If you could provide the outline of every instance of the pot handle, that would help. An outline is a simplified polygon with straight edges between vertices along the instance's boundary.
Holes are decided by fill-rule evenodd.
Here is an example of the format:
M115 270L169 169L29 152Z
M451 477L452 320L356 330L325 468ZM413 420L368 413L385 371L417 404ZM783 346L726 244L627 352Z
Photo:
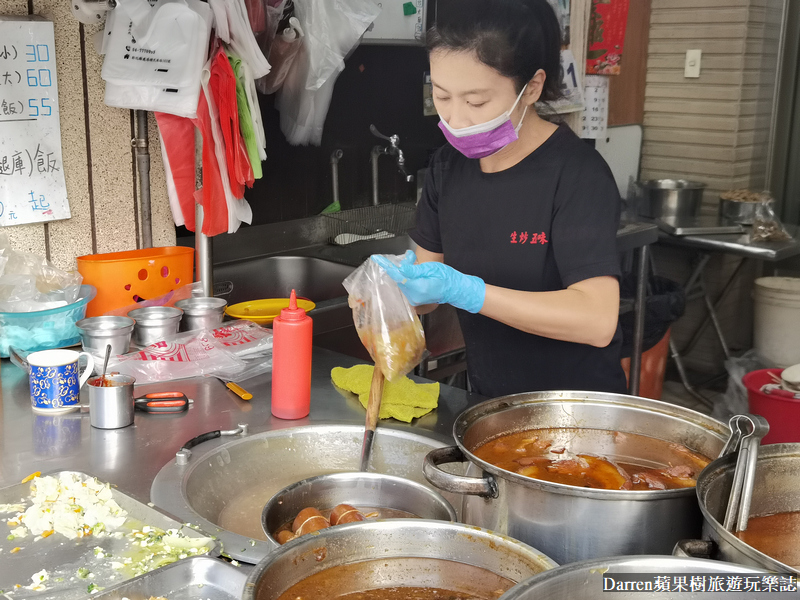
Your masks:
M438 465L456 462L466 462L467 460L460 448L453 446L433 450L426 455L423 465L423 474L430 483L440 489L452 493L494 498L498 498L498 486L493 476L487 473L482 477L470 477L454 475L446 472L439 468Z
M680 540L675 546L672 555L678 557L712 559L714 554L715 546L713 541L690 539L685 540Z

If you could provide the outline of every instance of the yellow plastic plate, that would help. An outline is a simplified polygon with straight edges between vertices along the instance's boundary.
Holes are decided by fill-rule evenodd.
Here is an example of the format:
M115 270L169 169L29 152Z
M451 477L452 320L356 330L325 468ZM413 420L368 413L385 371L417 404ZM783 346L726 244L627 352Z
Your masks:
M279 314L281 310L288 307L290 302L289 298L277 298L275 299L264 299L244 302L233 305L226 308L226 314L232 318L249 320L260 325L270 325ZM303 299L298 299L297 302L298 307L302 308L307 312L313 310L316 306L314 302Z

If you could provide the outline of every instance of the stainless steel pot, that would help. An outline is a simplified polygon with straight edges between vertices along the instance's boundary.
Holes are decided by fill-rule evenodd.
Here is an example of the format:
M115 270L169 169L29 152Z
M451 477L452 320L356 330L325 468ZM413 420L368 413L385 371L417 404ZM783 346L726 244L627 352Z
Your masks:
M723 587L726 583L724 575L765 574L764 570L743 567L739 565L707 560L658 556L637 556L633 557L615 557L607 559L596 559L563 566L536 575L514 587L501 596L499 600L595 600L599 598L606 600L645 600L649 599L680 600L696 596L687 592L637 591L616 591L604 589L626 580L653 581L653 577L645 579L642 575L667 576L672 585L672 575L686 576L687 583L691 581L691 575L723 575ZM727 600L738 595L729 591L703 592L697 596L710 600ZM796 594L770 594L769 598L796 598Z
M647 435L683 445L708 457L718 456L729 434L728 426L708 416L677 406L648 399L608 393L559 391L523 394L487 401L463 412L454 423L454 435L457 446L435 450L426 457L423 471L427 479L441 490L463 494L462 521L503 533L539 548L561 564L598 557L632 554L669 554L676 542L700 531L702 520L693 489L632 491L587 489L528 478L496 467L477 458L471 451L489 440L504 434L539 428L581 428ZM576 436L567 440L572 451L611 455L615 449L591 437L584 440ZM440 469L439 464L468 460L467 477L452 475Z
M201 329L212 330L220 326L223 320L225 307L227 306L227 301L221 298L209 297L195 297L177 301L174 306L183 311L183 317L180 324L180 331L189 331Z
M638 182L641 196L639 203L639 214L648 218L671 217L693 217L698 215L701 207L705 183L690 181L683 179L659 179Z
M216 537L223 543L226 553L238 560L255 564L278 547L276 542L268 540L262 531L261 518L264 505L278 490L301 479L333 472L356 471L359 467L364 425L340 424L326 424L295 427L269 431L226 442L221 439L206 442L194 448L187 462L181 464L176 460L168 462L154 478L150 496L157 506L187 522L199 525L201 529ZM376 432L371 465L372 471L406 478L427 485L421 469L424 457L431 450L445 445L440 441L408 431L379 427ZM460 502L460 497L444 493L444 497L451 503ZM176 445L176 452L183 440L178 439Z
M307 507L312 507L322 511L329 510L340 504L347 504L362 509L390 509L399 510L424 519L456 521L457 516L451 504L437 492L422 484L403 478L377 473L354 472L350 473L335 473L309 478L286 487L274 495L265 505L262 514L262 527L265 534L270 540L274 540L272 533L288 522L292 521L300 511Z
M502 535L473 527L439 521L399 519L374 522L349 524L301 537L285 545L258 564L248 577L242 600L275 600L290 587L311 575L330 568L378 559L382 565L359 580L359 590L405 585L442 587L442 580L447 581L447 562L437 566L436 561L428 561L424 569L410 568L404 559L437 559L457 562L485 569L516 583L538 573L557 566L553 561L533 548ZM347 593L346 581L337 593Z
M754 221L756 212L759 202L747 201L743 201L720 198L719 213L720 216L733 222L744 225L752 225Z
M704 519L703 538L714 543L711 556L718 559L747 565L751 565L782 573L800 573L797 565L786 565L759 551L739 539L722 526L724 519L737 456L732 454L713 461L701 474L697 482L696 492ZM763 516L778 513L800 511L800 443L763 445L759 451L750 513L751 517Z

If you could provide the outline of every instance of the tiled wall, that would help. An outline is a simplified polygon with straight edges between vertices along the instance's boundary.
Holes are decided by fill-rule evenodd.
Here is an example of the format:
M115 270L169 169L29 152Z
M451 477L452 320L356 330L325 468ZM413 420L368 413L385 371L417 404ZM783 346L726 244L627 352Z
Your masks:
M71 15L68 2L61 0L0 0L0 14L36 14L54 21L64 172L72 218L68 220L6 228L14 248L47 256L61 268L74 268L76 255L137 249L140 245L141 229L138 219L137 179L131 146L133 115L130 111L106 107L103 102L104 84L100 77L102 58L95 52L93 38L99 26L82 26ZM153 242L155 246L172 245L175 239L175 231L170 214L155 122L151 117L150 136Z
M744 187L759 190L764 188L782 7L782 0L653 0L652 5L642 156L642 179L681 177L707 182L702 213L716 215L720 190ZM728 343L738 349L749 348L752 328L752 281L760 271L760 265L753 263L745 266L718 309ZM724 355L709 326L688 359L689 366L703 372L719 372L723 366ZM656 247L655 255L660 273L680 282L685 281L692 269L693 252ZM715 300L742 259L729 255L716 255L706 270L706 282ZM690 334L708 318L701 301L695 301L688 304L686 315L673 327L673 335L680 349L689 341ZM701 76L697 79L683 78L686 49L702 49Z

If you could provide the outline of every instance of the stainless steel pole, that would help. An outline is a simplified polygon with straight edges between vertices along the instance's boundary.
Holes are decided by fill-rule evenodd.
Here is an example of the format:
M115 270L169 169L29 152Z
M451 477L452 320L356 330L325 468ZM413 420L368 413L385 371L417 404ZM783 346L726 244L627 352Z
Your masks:
M206 235L202 233L202 227L204 215L203 208L200 204L196 204L196 227L195 231L196 271L196 280L202 282L203 295L207 297L213 297L213 272L212 243L210 238Z
M141 219L142 223L142 248L149 248L153 246L152 233L151 195L150 174L150 162L148 128L148 112L136 110L137 130L137 137L131 141L136 153L137 169L139 177Z
M638 252L638 266L633 339L630 366L629 389L630 395L639 395L640 379L645 319L646 288L649 264L649 245L643 245Z

